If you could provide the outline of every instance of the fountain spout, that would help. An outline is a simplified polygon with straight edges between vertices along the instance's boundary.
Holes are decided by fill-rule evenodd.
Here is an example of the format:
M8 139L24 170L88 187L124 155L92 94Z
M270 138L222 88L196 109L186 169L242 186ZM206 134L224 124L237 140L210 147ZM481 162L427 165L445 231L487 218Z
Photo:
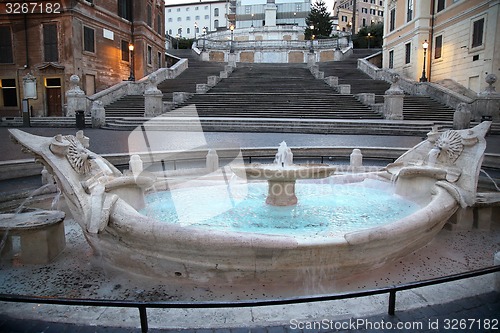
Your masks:
M429 166L435 166L438 157L441 152L441 149L438 147L433 147L429 152L427 156L427 162Z
M292 153L290 148L288 148L286 143L287 142L283 141L279 145L277 154L275 156L274 164L280 165L283 167L293 165L293 153Z

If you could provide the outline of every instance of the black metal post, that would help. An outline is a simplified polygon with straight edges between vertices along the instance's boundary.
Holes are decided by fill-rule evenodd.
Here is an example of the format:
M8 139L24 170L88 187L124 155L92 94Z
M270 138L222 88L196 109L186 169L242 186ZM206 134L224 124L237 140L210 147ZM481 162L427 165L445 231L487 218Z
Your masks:
M138 309L139 309L141 326L141 332L143 333L147 333L148 331L148 324L146 308L145 306L139 306Z
M389 293L389 299L388 314L392 316L395 314L396 293L396 290L391 290Z

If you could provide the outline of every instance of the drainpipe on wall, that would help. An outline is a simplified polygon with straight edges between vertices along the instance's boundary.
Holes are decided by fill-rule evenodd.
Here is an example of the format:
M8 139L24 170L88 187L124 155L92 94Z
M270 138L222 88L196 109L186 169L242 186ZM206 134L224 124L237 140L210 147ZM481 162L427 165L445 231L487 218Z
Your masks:
M432 72L432 60L433 54L434 34L435 15L434 12L435 4L435 0L431 0L431 10L430 8L431 20L430 32L429 41L429 48L428 53L429 51L428 70L428 81L431 82Z

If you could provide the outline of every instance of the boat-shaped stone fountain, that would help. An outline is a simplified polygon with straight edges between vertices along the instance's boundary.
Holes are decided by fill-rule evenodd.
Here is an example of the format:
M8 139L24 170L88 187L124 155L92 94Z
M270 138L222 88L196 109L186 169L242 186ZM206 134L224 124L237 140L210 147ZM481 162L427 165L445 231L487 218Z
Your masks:
M257 195L263 206L285 212L291 218L289 225L300 224L300 220L291 221L297 210L309 200L313 204L303 215L314 221L316 199L308 193L301 194L302 183L294 181L301 178L314 178L307 183L308 189L324 184L334 192L341 192L337 184L363 188L363 183L369 179L389 186L394 182L395 192L390 196L397 196L417 209L406 215L374 225L345 230L324 226L311 233L303 234L300 228L292 231L282 226L279 232L263 232L253 229L221 228L195 224L177 223L147 216L149 201L143 194L153 187L156 180L147 173L140 175L123 174L104 159L88 150L88 141L81 133L76 136L58 136L51 138L35 136L16 129L10 130L12 137L39 160L55 178L75 219L80 225L87 240L94 250L106 263L120 269L156 278L164 278L173 281L186 279L200 282L221 283L240 281L254 285L271 284L301 287L316 285L327 280L333 280L371 269L402 257L426 245L442 228L459 207L471 206L475 202L477 182L486 144L485 137L491 123L484 122L471 129L440 132L432 129L427 139L404 154L393 163L378 171L345 175L337 174L335 167L320 165L294 165L288 147L281 145L286 152L277 155L277 162L272 165L233 166L233 171L239 176L246 175L249 187L254 183L261 187L270 182L270 187L284 178L285 188L293 187L293 195L274 201L264 194ZM376 194L369 201L358 195L350 198L341 194L344 204L340 207L325 205L327 211L335 213L357 201L375 202L382 197ZM216 191L214 186L209 194L197 194L194 188L182 188L197 201L191 207L201 206L206 197L211 197ZM251 209L247 209L251 222L262 225L273 221L274 210L267 221L259 222ZM240 210L238 203L245 201L245 194L232 202L235 210ZM352 220L362 220L370 213L364 213ZM241 224L230 212L229 218ZM384 208L390 208L391 204L381 203ZM252 179L257 171L259 176Z

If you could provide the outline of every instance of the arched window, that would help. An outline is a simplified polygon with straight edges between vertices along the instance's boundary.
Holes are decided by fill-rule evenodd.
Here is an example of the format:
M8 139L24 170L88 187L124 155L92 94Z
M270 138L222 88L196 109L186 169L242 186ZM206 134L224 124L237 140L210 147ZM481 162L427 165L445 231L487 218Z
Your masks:
M217 29L219 28L219 20L214 20L214 28Z
M214 11L214 16L217 17L219 16L219 8L215 8Z

